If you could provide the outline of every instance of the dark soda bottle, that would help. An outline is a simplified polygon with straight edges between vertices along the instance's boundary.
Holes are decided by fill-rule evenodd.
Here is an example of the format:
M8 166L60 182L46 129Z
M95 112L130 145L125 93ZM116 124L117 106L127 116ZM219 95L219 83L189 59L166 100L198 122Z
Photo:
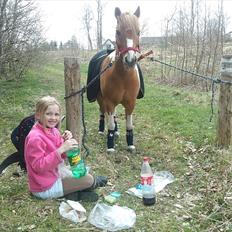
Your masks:
M84 162L82 158L81 159L80 150L79 148L75 148L73 149L72 149L67 152L67 156L70 164L73 176L73 177L78 178L85 176L86 172L86 167Z
M149 159L148 157L144 157L143 159L143 163L141 169L141 181L142 189L143 201L144 205L152 205L156 203L156 199L154 187L153 182L153 173L151 168L149 164Z

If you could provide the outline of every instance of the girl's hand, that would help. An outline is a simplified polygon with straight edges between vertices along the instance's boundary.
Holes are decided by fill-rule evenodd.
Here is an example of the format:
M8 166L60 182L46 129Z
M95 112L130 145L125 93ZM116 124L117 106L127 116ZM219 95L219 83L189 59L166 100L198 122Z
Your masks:
M64 140L65 141L70 139L74 136L72 136L72 132L68 130L65 130L62 136Z
M69 139L65 141L57 150L58 154L60 154L60 155L68 151L69 150L73 149L74 148L78 148L78 142L74 139Z

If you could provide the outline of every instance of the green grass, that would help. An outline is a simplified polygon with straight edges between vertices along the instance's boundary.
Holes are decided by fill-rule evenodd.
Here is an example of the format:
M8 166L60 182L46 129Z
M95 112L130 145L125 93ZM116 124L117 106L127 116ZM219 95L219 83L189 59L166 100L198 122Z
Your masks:
M91 153L86 159L86 163L90 166L93 173L97 175L108 175L111 184L102 189L97 190L102 201L102 195L118 190L122 195L118 203L121 206L126 206L134 209L137 216L135 227L128 231L231 231L231 157L231 150L218 150L214 145L216 130L217 115L214 115L212 122L208 122L211 115L210 101L211 103L210 93L205 93L156 84L150 75L144 72L145 78L146 93L144 99L138 100L134 114L134 129L136 152L132 154L126 151L124 111L120 105L118 110L120 137L117 141L116 152L112 155L107 154L105 137L97 136L98 120L98 108L96 103L88 103L85 98L84 113L87 130L87 145ZM27 176L15 177L11 174L17 169L16 165L11 165L0 177L0 183L1 187L0 198L1 209L0 214L0 231L100 231L87 222L76 225L60 217L58 210L60 201L56 200L42 201L30 196L27 189ZM1 148L0 155L1 160L15 150L10 141L10 133L20 120L34 111L34 104L40 96L50 94L58 98L64 108L64 90L63 63L55 63L31 71L20 81L0 82L1 87L0 94L0 144ZM150 207L143 206L141 200L125 193L126 190L139 182L140 169L143 156L151 156L151 165L154 171L168 170L175 176L176 180L157 195L157 204ZM82 85L86 80L87 65L81 65ZM88 215L94 205L93 203L83 203ZM218 111L216 105L214 111Z

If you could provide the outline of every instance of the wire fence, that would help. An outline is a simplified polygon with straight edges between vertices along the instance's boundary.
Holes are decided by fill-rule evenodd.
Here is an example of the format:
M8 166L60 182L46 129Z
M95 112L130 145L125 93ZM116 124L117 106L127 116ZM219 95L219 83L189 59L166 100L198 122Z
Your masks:
M225 84L232 85L232 82L223 80L220 78L212 76L208 76L199 74L193 71L180 68L169 63L164 62L153 57L151 57L150 60L169 67L192 75L197 77L201 79L201 80L210 81L212 82L211 93L211 113L209 121L211 122L214 114L214 105L215 89L215 85L218 84ZM82 144L86 152L86 158L90 153L90 152L87 146L85 145L86 141L86 130L84 116L83 112L84 110L84 104L83 95L86 91L86 89L90 86L96 81L101 78L101 76L107 69L111 68L112 64L111 62L110 64L97 75L96 75L88 85L75 92L74 92L69 95L64 97L64 99L66 99L76 95L81 95L82 103L82 121L84 129L84 134L82 140ZM151 51L141 56L141 60L142 59L146 56L147 56L153 53Z
M212 76L207 76L199 74L193 71L192 71L177 67L169 63L164 62L160 60L156 59L153 57L151 57L150 60L154 62L156 62L162 65L168 66L169 67L180 71L183 72L190 74L197 77L201 79L201 80L210 81L212 82L211 93L211 115L209 120L211 123L214 113L214 106L215 88L215 84L222 84L220 83L232 85L232 82L228 81L222 80L220 78Z

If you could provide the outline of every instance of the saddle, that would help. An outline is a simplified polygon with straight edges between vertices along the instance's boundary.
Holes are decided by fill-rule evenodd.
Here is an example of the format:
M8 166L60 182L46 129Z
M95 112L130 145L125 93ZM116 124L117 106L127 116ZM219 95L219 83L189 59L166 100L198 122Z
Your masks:
M30 131L33 126L35 122L35 115L30 115L21 120L21 121L17 127L12 131L11 136L11 140L17 151L11 154L2 161L0 165L0 174L2 173L4 169L5 169L10 165L14 163L18 163L21 169L25 171L26 171L26 167L24 155L24 146L26 137Z
M99 74L100 73L101 65L103 61L108 55L114 51L115 50L102 50L93 56L89 63L88 69L87 82L87 86L88 86L87 90L87 98L89 102L93 102L95 101L100 90L100 77L98 78L96 78ZM140 89L138 94L137 99L143 98L144 96L145 91L144 86L144 82L142 72L140 66L137 64L136 64L138 68L140 81ZM91 84L89 87L88 84L94 79L95 77L95 79Z

